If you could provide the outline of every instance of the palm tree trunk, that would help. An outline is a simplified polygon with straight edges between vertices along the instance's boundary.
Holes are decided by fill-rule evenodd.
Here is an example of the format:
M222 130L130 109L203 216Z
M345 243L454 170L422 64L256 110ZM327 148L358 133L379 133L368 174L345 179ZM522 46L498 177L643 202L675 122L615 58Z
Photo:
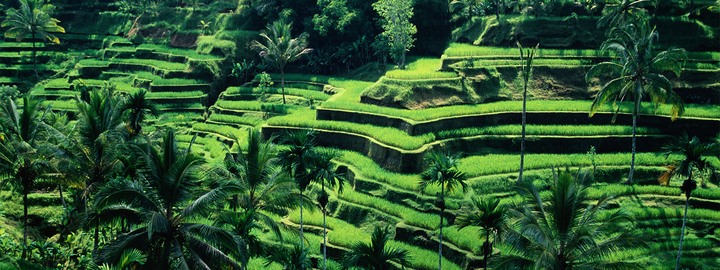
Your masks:
M637 118L639 114L641 102L641 95L639 90L636 96L635 107L633 112L632 145L632 149L631 166L630 170L626 184L632 184L633 182L634 169L636 156L636 149L637 151L636 142L636 136Z
M326 250L327 245L326 224L326 205L327 201L326 201L325 201L325 205L322 205L323 217L323 270L326 270ZM322 182L322 186L323 196L327 196L327 193L325 192L324 185L325 181L323 180ZM325 198L325 200L326 200L329 198Z
M285 67L281 68L281 86L282 92L283 104L286 104L285 95L285 87L284 72L284 68Z
M483 259L484 265L484 269L487 269L488 267L488 261L489 253L491 253L492 249L490 245L490 241L489 236L490 236L490 232L487 228L486 231L486 248L484 252L484 261Z
M28 218L28 190L24 190L23 199L24 211L23 220L24 224L23 233L23 247L22 258L23 260L27 259L27 251L28 243L27 245L28 231L28 225L29 227Z
M521 140L521 155L519 175L517 180L517 184L523 183L522 182L523 177L524 159L525 148L526 126L526 102L527 84L527 80L526 78L524 85L523 98L522 117Z
M441 195L440 193L441 198L440 205L441 209L440 218L440 225L439 223L440 231L439 250L438 249L439 261L439 266L438 270L442 270L442 242L443 238L442 234L443 224L443 216L445 207L444 200L444 184L441 184Z
M303 221L303 193L301 189L300 208L300 239L301 243L300 244L301 250L304 250L304 240Z
M678 255L677 257L675 270L679 270L679 266L681 257L682 247L686 226L687 215L689 203L689 194L686 199L685 209L682 227L681 232L681 236L679 246Z
M327 242L326 223L326 219L325 210L326 210L323 206L323 270L326 270L326 254Z
M35 31L32 31L32 39L33 51L32 49L33 57L33 61L34 71L37 79L38 77L39 79L38 70L37 72L36 54L37 49L36 48L35 35Z
M98 254L99 242L99 220L96 220L94 236L93 254L95 255Z
M67 210L67 207L66 202L64 198L62 187L63 186L59 186L59 193L61 201L61 203L64 209Z

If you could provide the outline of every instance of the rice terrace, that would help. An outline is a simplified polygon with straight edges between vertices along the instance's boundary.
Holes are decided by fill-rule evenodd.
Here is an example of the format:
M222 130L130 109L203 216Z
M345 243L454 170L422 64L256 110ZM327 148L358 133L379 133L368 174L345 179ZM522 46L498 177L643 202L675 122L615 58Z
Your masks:
M92 269L113 270L138 269L375 269L598 269L701 270L720 269L720 1L709 0L1 0L0 5L0 153L0 270Z

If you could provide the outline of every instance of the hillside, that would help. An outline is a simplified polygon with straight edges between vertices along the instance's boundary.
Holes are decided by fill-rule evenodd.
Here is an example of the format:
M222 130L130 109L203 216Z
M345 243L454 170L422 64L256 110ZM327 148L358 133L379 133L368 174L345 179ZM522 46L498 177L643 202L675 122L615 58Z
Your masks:
M13 183L0 188L0 269L92 269L109 261L120 269L119 261L104 251L119 248L117 242L160 222L134 213L151 208L137 198L107 195L111 187L137 188L151 200L172 205L153 213L175 213L192 239L176 253L190 261L214 262L208 269L231 269L233 264L194 253L202 240L234 262L247 262L247 269L289 269L300 264L291 248L303 241L311 269L323 269L323 225L327 225L327 269L344 269L345 254L359 243L369 243L375 228L389 228L389 246L408 251L407 269L438 269L438 246L442 247L442 269L477 269L496 266L496 258L518 253L504 237L521 223L510 223L489 238L495 243L489 253L485 251L486 231L477 224L458 226L469 213L479 213L475 202L496 199L508 210L504 216L509 223L528 202L516 183L536 188L540 197L548 201L558 179L584 178L587 188L579 211L613 193L596 218L609 223L617 213L630 213L633 222L618 224L645 242L637 246L629 244L597 258L631 263L645 269L672 269L683 234L681 269L719 269L720 261L720 146L720 22L714 1L667 1L638 11L658 35L647 55L675 48L685 49L680 72L660 71L676 95L670 99L646 94L638 106L637 129L633 129L634 96L611 99L589 116L594 99L617 74L608 71L587 79L588 72L602 62L620 62L618 53L599 50L610 34L610 27L596 25L613 4L582 5L593 1L519 1L496 11L493 5L459 5L439 0L414 0L415 42L402 69L393 64L392 54L381 41L381 19L370 2L352 0L196 1L73 1L53 0L52 15L64 29L57 44L38 38L6 38L0 42L0 81L5 108L27 109L24 93L38 98L38 142L15 143L11 112L2 111L2 179L17 180L25 161L41 161L32 188ZM294 149L288 133L314 131L315 153L333 158L325 167L342 175L341 188L315 181L301 191L296 183L323 163L297 169L270 157ZM276 20L292 24L292 38L307 32L307 47L314 49L281 71L250 46ZM453 190L419 184L433 166L429 153L450 153L467 186ZM168 230L158 229L153 246L139 251L146 259L124 267L182 269L177 260L163 260L170 248ZM669 142L692 137L708 146L695 163L681 163L691 154L667 153ZM527 86L527 112L523 115L523 70L518 43L527 49L539 44ZM140 94L156 108L140 108L146 119L137 118L129 106ZM23 221L28 221L29 258L22 260ZM169 190L182 184L174 206L155 183ZM183 175L170 165L198 156ZM229 231L230 238L206 237L210 227ZM266 157L276 164L258 165L263 147L274 150ZM690 181L698 185L688 198L679 188ZM232 236L243 241L236 251L224 246ZM197 194L204 193L209 206L195 209ZM676 119L671 101L683 103L684 112ZM329 197L324 216L320 200L326 189ZM27 193L28 217L23 219L23 192ZM3 1L5 9L20 7L17 1ZM178 173L179 185L163 185ZM620 233L593 235L607 241ZM278 143L269 147L253 136ZM305 242L297 235L302 225ZM127 242L126 250L141 245ZM366 269L361 262L350 269ZM270 254L287 254L280 260Z

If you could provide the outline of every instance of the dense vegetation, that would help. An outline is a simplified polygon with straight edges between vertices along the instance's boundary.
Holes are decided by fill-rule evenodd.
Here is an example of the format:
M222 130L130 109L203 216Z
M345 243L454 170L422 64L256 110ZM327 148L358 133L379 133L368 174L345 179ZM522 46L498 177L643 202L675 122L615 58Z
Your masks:
M423 269L716 269L720 262L720 72L720 2L707 0L634 1L624 0L411 0L197 0L79 1L1 0L4 39L0 48L0 269Z

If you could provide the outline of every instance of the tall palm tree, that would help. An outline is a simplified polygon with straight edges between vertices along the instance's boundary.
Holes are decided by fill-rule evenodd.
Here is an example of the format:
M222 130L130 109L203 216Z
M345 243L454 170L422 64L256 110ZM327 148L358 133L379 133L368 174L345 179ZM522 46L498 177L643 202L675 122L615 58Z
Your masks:
M400 269L393 262L403 267L409 266L409 252L401 248L394 248L389 246L392 234L388 226L382 227L377 225L372 233L370 243L360 242L356 243L344 256L344 261L345 267L349 269L354 266L361 266L369 270L387 270Z
M458 217L455 222L459 229L469 226L477 226L482 227L485 232L485 242L483 246L484 263L486 270L488 266L488 259L493 250L492 246L494 241L496 241L501 229L504 225L506 209L504 205L500 205L500 201L492 197L482 200L480 200L474 197L472 199L475 212L465 214ZM495 240L491 242L491 234Z
M55 32L64 33L65 31L63 27L57 25L60 21L50 16L52 6L46 5L38 7L40 1L32 0L19 0L20 4L20 9L10 8L7 12L7 16L0 26L5 27L11 27L3 34L7 38L15 38L19 42L29 37L31 38L33 47L33 64L36 77L39 77L37 70L36 55L36 35L40 35L44 41L46 39L54 43L59 43L59 39L55 36L50 34Z
M128 96L121 105L119 109L121 113L128 111L128 115L129 127L131 136L135 136L140 134L142 128L141 124L144 120L148 113L157 117L159 110L154 103L146 98L146 92L144 89L140 89L129 94Z
M87 202L88 197L93 190L98 190L106 181L108 176L116 167L119 163L118 158L118 152L119 146L122 142L121 132L123 125L120 120L120 99L111 93L101 90L95 90L89 93L88 102L76 97L78 113L77 131L72 133L70 138L66 142L68 158L76 170L73 174L83 179L84 183L82 200L86 218L88 217Z
M279 152L278 157L283 168L290 175L297 185L300 192L300 249L304 248L303 215L303 201L305 198L303 194L309 183L309 179L307 170L309 159L315 145L315 132L311 130L300 130L298 131L284 132L280 137L280 143L288 145L288 148Z
M621 27L627 24L637 22L643 20L648 16L645 6L656 6L656 0L617 0L612 3L606 4L602 12L604 14L597 23L597 29L607 25L611 29L617 27Z
M523 176L524 161L525 147L526 125L526 107L527 93L528 83L532 74L533 65L533 61L535 57L539 44L527 52L527 56L523 56L524 54L522 46L519 42L517 44L520 51L521 71L522 76L524 84L523 97L522 116L521 145L521 155L519 175L517 181L518 184L522 182Z
M597 94L590 109L591 118L606 102L612 100L613 104L631 99L635 102L632 114L633 124L632 149L631 167L627 182L632 183L634 170L636 150L636 137L637 119L640 113L641 101L647 96L654 104L668 103L672 106L671 117L672 121L684 113L684 103L678 94L673 91L670 80L662 74L666 71L671 71L678 77L682 70L682 66L686 58L685 49L671 48L656 54L653 50L653 44L658 38L658 32L650 29L646 22L640 22L635 24L630 24L620 28L615 28L611 33L612 37L604 42L601 47L602 51L612 51L618 58L615 62L609 61L600 63L592 67L585 76L587 81L599 74L617 74L617 77L605 83ZM616 117L619 110L619 106L615 112Z
M718 142L702 143L699 138L695 136L691 139L686 133L681 136L672 140L663 147L663 151L667 158L672 154L679 154L683 156L682 160L678 162L676 161L675 165L670 167L671 169L661 176L661 182L664 178L669 184L669 179L674 175L679 174L683 176L688 176L681 187L682 192L686 194L686 199L685 210L679 247L675 270L679 269L682 247L686 226L686 222L689 200L691 193L696 187L696 183L692 178L694 169L702 173L713 167L707 158L707 156L717 153L719 146Z
M344 175L338 172L338 166L331 161L336 157L337 153L335 152L322 152L314 151L309 157L309 167L308 178L312 181L321 184L321 193L318 198L318 202L321 207L323 215L323 270L326 270L326 256L327 244L326 221L326 215L327 211L326 207L329 200L329 196L325 189L326 184L333 188L336 188L338 193L343 192Z
M676 263L675 270L679 270L682 251L682 246L684 238L686 226L687 214L688 209L689 205L689 199L691 195L691 192L695 190L697 186L695 182L690 179L686 179L681 187L681 192L686 194L686 200L684 214L682 227L677 259L676 258Z
M251 48L257 50L262 58L278 67L281 73L281 85L283 100L283 104L286 104L284 87L285 85L285 68L288 64L297 60L301 57L311 52L313 50L307 47L307 43L308 33L303 33L295 39L291 37L292 23L287 24L283 21L276 21L269 25L266 30L260 33L263 42L252 40Z
M464 172L460 171L457 167L459 164L459 157L438 151L429 151L425 157L425 162L428 167L421 175L422 178L418 186L419 190L424 191L428 185L440 185L441 191L438 195L438 203L440 210L440 219L439 228L440 228L438 256L439 256L439 269L442 269L442 240L443 216L445 208L445 204L444 197L446 192L453 192L458 186L467 191L467 185L465 182L466 176Z
M0 187L10 183L20 187L23 198L23 245L27 248L28 228L28 195L34 188L35 182L41 175L50 171L52 166L45 157L49 157L53 155L46 151L48 149L44 143L43 132L45 126L42 122L45 115L40 115L40 101L26 94L23 98L23 106L19 111L13 99L7 98L2 104L2 117L0 123L4 132L0 134L0 172L8 177L0 181ZM22 259L26 257L26 249L23 249Z
M600 212L607 207L614 196L606 194L602 195L597 200L588 198L587 187L583 184L589 172L583 169L574 175L567 171L557 174L553 168L553 181L550 188L550 195L545 200L540 196L540 192L530 184L519 189L525 197L524 202L511 208L508 213L510 217L504 230L502 239L507 253L495 257L494 269L643 269L637 264L614 260L613 254L644 245L642 239L632 234L632 216L622 209L612 211L608 216L599 217Z
M149 255L143 269L225 269L230 268L239 269L247 263L247 251L243 241L226 230L198 221L211 214L219 203L227 198L229 194L240 192L241 187L231 184L223 185L208 191L199 190L201 180L198 171L205 159L186 150L178 149L173 129L169 129L164 135L158 151L147 138L133 145L133 149L138 153L144 166L142 173L144 181L122 180L110 182L97 197L96 205L99 210L99 220L105 222L121 220L133 225L133 230L118 236L101 250L95 259L97 263L114 263L125 250L135 248Z
M230 182L241 187L243 192L231 194L230 202L233 208L242 208L245 213L227 213L227 220L232 221L242 217L243 224L250 224L256 222L270 229L281 240L282 236L280 229L280 225L265 213L269 212L281 215L287 214L287 210L296 208L300 202L296 199L295 182L284 174L278 165L277 152L276 147L272 140L264 141L260 134L259 129L252 129L248 137L248 148L247 153L227 154L220 176L230 180ZM242 225L238 229L240 236L249 236L250 225ZM263 255L262 250L257 250L253 255ZM223 224L233 226L233 222L224 222ZM245 240L252 247L252 241Z

